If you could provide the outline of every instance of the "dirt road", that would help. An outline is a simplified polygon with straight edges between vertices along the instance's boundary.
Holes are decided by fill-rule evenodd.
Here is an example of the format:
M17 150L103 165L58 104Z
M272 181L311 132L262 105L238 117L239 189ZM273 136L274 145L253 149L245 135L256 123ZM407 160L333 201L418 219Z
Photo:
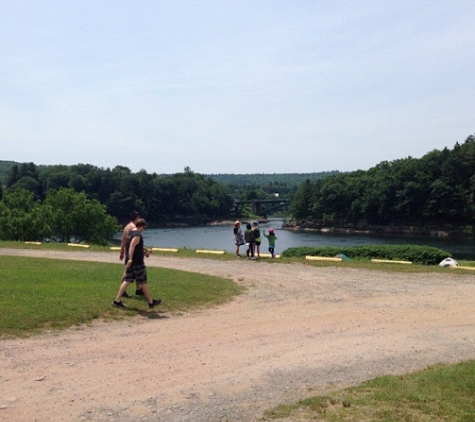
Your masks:
M157 319L138 318L125 322L97 323L92 327L68 330L59 334L46 333L32 338L0 341L0 421L172 421L208 422L219 421L255 421L262 417L263 411L279 403L290 402L341 386L353 385L384 374L398 374L424 368L435 363L475 359L475 276L447 269L447 274L401 274L349 269L341 267L317 268L307 265L258 262L243 259L230 262L152 256L147 264L227 277L248 287L247 293L220 307L179 316L163 314ZM73 252L69 253L0 249L0 255L8 254L112 262L117 262L116 253ZM116 292L117 283L111 282L111 301Z

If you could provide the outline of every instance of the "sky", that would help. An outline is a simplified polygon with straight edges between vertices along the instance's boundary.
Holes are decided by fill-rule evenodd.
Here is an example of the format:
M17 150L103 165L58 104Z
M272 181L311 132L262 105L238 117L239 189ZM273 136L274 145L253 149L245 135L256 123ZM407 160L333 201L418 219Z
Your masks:
M475 132L475 2L471 0L365 0L257 0L162 0L30 0L0 0L0 160L50 165L90 164L102 168L127 167L133 171L163 174L181 173L186 167L201 174L300 173L366 170L382 162L414 157L418 158L435 149L452 148Z

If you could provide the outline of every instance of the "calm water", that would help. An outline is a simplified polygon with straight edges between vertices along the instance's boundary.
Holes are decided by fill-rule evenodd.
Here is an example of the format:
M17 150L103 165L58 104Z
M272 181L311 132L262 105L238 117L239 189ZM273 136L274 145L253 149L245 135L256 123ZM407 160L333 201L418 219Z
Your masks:
M277 238L276 247L276 253L280 253L289 247L308 246L352 246L370 244L407 244L426 245L440 248L453 254L455 259L468 259L475 260L475 238L444 238L424 236L399 236L377 235L345 234L311 233L303 233L285 230L281 230L282 220L275 220L259 226L267 231L271 226L275 229ZM160 229L147 229L144 233L144 239L147 246L170 248L205 249L218 250L224 250L230 253L234 251L234 245L232 229L231 225L219 226L195 227ZM263 237L261 252L267 252L267 239Z

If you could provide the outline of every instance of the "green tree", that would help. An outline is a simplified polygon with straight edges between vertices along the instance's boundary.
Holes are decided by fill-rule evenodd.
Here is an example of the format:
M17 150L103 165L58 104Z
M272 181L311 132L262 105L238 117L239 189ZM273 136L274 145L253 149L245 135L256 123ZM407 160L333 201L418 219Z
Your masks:
M291 197L290 209L293 216L295 218L298 220L302 220L307 218L311 213L311 208L315 205L314 196L314 189L312 184L310 180L306 180L297 190Z
M71 189L61 188L62 189L49 191L44 203L52 208L52 227L54 235L62 242L69 242L73 241L77 243L82 242L105 245L120 229L116 219L108 214L105 206L98 201L88 199L85 193L78 193Z
M36 199L41 199L43 194L43 190L41 182L39 176L39 172L37 166L33 163L23 163L19 165L17 164L12 167L8 176L6 186L9 188L24 189L29 191L33 193Z
M59 171L50 174L45 184L46 188L46 192L47 191L51 189L58 189L62 187L66 188L69 187L70 183L70 173L65 171L59 172Z
M146 197L147 217L156 222L165 223L172 220L175 215L175 208L174 204L175 188L173 181L170 176L164 176L162 177L154 177L149 184L149 196Z
M50 236L51 234L50 217L51 219L50 209L42 206L40 202L34 199L33 193L24 189L9 189L5 191L4 197L0 205L0 235L3 240L30 241L40 241Z

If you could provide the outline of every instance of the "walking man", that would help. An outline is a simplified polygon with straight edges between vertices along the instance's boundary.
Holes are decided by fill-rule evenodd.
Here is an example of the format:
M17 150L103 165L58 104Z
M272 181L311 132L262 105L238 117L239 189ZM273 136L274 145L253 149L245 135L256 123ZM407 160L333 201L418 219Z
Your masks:
M128 286L135 280L137 287L141 287L150 309L153 308L161 303L161 299L153 299L147 284L147 273L144 260L146 252L144 248L144 245L142 233L145 230L147 222L143 219L139 218L135 223L136 229L131 231L129 235L129 240L127 248L125 249L126 257L125 275L119 289L118 295L112 304L114 307L126 308L122 302L122 297Z
M121 247L119 259L122 261L126 255L126 249L128 246L129 240L129 236L130 232L136 229L136 223L140 217L139 213L137 211L133 211L131 215L128 224L124 228L122 234L121 243ZM137 286L135 294L138 295L143 296L143 290ZM122 296L127 298L131 296L125 291ZM121 284L123 282L125 274L125 269L121 280ZM126 265L127 260L123 261Z

